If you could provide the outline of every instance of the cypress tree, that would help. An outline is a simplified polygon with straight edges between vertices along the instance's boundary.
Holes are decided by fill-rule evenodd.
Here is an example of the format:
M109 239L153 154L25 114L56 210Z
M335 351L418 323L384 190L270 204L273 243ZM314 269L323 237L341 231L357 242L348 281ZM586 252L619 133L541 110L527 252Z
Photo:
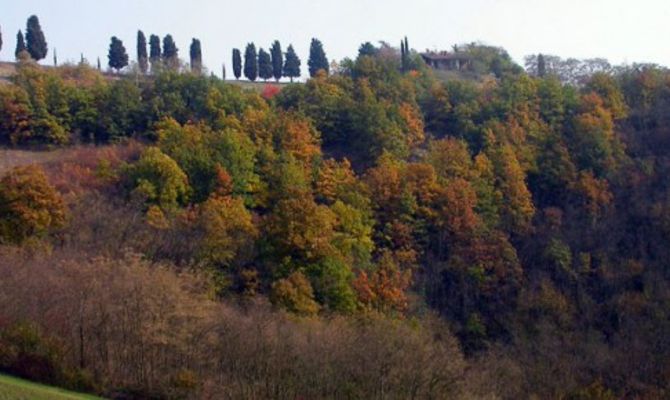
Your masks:
M271 50L272 65L272 69L273 75L276 81L278 81L281 79L283 71L283 54L281 48L280 42L276 40L272 45Z
M255 81L258 75L258 65L257 54L255 46L253 43L249 43L246 48L245 52L244 69L244 73L245 77L251 81Z
M0 52L2 49L3 42L2 39L2 35L1 26L0 29Z
M327 74L329 71L329 63L320 40L313 38L310 45L310 55L308 61L308 66L309 72L311 77L314 77L319 70L324 70Z
M147 42L144 33L140 30L138 30L137 37L137 60L139 68L142 74L146 74L148 70Z
M101 62L99 56L97 59L97 67L98 71L101 71Z
M25 43L23 34L21 30L19 30L17 34L17 43L15 51L15 55L16 59L19 59L20 54L25 51L27 51Z
M226 79L226 70L225 63L223 63L222 66L222 80L225 81Z
M410 51L407 37L405 36L404 40L401 40L401 68L403 72L407 72L410 68L410 62L411 64L410 55Z
M27 20L26 41L26 47L32 58L37 61L45 58L48 51L46 39L40 25L38 17L33 15Z
M283 76L291 78L290 79L293 83L293 78L300 77L301 73L300 68L301 62L296 53L292 45L289 45L287 50L283 72Z
M54 52L53 59L54 67L57 67L58 66L57 51L54 47Z
M537 58L537 73L539 77L544 77L546 74L546 65L544 57L542 54L539 54Z
M241 76L242 68L241 53L239 49L235 48L232 53L233 72L236 79L238 81Z
M265 51L265 50L261 48L258 54L258 62L259 76L265 81L273 77L273 67L271 58L270 54Z
M191 71L196 74L202 74L202 59L201 44L200 40L193 38L190 48L190 55Z
M111 39L108 57L109 61L108 65L112 68L118 71L128 65L128 56L125 48L121 40L114 36Z
M164 37L163 42L163 59L167 67L173 69L177 69L179 63L178 56L178 48L177 48L173 38L170 34L169 34Z
M151 34L149 41L150 52L149 57L151 63L152 71L154 71L159 66L162 56L161 47L161 43L160 38L156 35Z

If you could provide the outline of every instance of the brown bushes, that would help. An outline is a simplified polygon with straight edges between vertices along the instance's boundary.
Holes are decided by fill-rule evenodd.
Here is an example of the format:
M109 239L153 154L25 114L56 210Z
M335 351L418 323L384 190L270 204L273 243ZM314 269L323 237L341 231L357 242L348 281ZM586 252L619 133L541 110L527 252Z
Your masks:
M94 386L107 393L130 393L172 398L332 398L451 398L458 394L464 363L456 342L445 327L421 328L416 324L368 316L357 319L298 319L271 311L268 305L256 304L245 310L210 301L208 286L194 274L175 272L166 266L150 264L133 255L113 260L103 258L87 259L71 255L53 254L47 258L6 251L0 258L0 331L6 341L13 342L10 333L19 326L31 326L36 337L55 348L47 366L63 374L33 374L32 378L67 386L77 386L72 376L88 376L90 380L85 386ZM13 359L0 357L0 368L11 370Z

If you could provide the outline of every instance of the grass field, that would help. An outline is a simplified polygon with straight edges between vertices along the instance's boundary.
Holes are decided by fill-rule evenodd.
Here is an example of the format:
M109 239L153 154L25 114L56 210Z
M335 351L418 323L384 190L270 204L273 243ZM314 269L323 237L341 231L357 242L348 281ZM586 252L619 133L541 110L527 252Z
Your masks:
M53 387L34 383L32 382L0 374L0 400L87 400L100 399L99 397L71 392Z

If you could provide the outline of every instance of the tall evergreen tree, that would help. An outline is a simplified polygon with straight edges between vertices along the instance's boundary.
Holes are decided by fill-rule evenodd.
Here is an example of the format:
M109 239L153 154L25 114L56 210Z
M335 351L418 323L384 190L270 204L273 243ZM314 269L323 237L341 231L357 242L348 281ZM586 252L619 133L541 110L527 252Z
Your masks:
M308 61L308 66L309 72L311 77L314 77L319 70L324 70L327 74L329 71L329 63L320 40L313 38L311 42L310 49L310 55Z
M128 56L125 48L121 40L114 36L111 39L108 57L108 65L112 68L118 71L128 65Z
M537 73L539 77L544 77L546 74L546 64L544 56L540 53L537 58Z
M226 79L226 67L224 62L222 65L222 80L225 81Z
M271 58L270 54L261 48L258 54L258 62L259 76L265 81L273 77L273 67Z
M407 37L405 36L404 40L401 40L401 68L403 72L406 72L411 69L410 66L411 62L410 55L410 51Z
M160 38L156 35L151 34L149 41L150 52L149 55L149 59L151 63L152 69L153 71L160 64L162 56L161 47L161 43Z
M57 51L54 47L54 52L53 59L54 67L57 67L58 65Z
M97 67L98 71L101 71L101 64L100 57L98 57L97 60Z
M32 58L37 61L45 58L48 52L47 43L38 18L37 16L33 15L27 20L26 41L26 47Z
M290 79L292 83L294 78L300 77L301 73L300 66L301 66L301 62L296 53L292 45L289 45L287 50L283 72L283 76L291 78Z
M178 53L178 49L176 45L172 36L169 34L164 37L163 42L163 52L162 56L166 66L172 69L177 69L179 65Z
M202 74L202 58L201 43L199 39L193 38L190 48L190 55L191 71L196 74Z
M271 47L272 69L273 75L276 81L278 81L281 79L283 71L283 55L280 43L278 40L275 40Z
M17 42L15 51L15 55L16 59L19 59L20 54L25 51L27 51L25 43L23 34L21 30L19 30L17 34Z
M245 52L244 69L244 73L245 77L251 81L255 81L258 75L258 65L257 54L255 46L253 43L249 43L246 48Z
M144 33L140 30L138 30L137 37L137 60L139 68L142 74L146 74L148 70L147 42Z
M239 49L235 48L232 53L233 72L236 79L238 81L241 76L242 70L242 66L241 53Z
M2 49L3 42L2 39L2 35L1 26L0 29L0 52Z

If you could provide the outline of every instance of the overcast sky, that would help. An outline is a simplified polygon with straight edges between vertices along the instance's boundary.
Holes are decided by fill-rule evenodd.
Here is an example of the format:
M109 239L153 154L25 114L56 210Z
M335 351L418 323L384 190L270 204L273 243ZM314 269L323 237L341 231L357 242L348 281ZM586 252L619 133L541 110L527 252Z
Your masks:
M114 35L123 40L131 59L135 59L136 30L142 29L146 35L171 33L176 41L182 58L187 58L191 38L196 37L202 41L204 63L213 72L220 74L221 64L225 63L231 76L231 51L235 46L243 49L247 42L254 41L257 47L268 48L273 40L279 39L284 48L292 42L303 62L304 74L310 38L316 37L322 40L329 59L354 57L361 42L382 40L395 44L407 34L411 47L418 50L451 48L451 44L478 41L506 48L517 62L522 63L525 55L539 52L577 58L604 57L615 63L649 62L670 65L670 0L331 0L258 0L252 1L228 0L0 0L0 24L4 42L0 60L13 59L16 31L24 28L27 17L34 13L39 17L49 45L49 55L45 63L50 61L55 47L60 61L78 61L81 52L93 63L98 56L105 66L110 37Z

